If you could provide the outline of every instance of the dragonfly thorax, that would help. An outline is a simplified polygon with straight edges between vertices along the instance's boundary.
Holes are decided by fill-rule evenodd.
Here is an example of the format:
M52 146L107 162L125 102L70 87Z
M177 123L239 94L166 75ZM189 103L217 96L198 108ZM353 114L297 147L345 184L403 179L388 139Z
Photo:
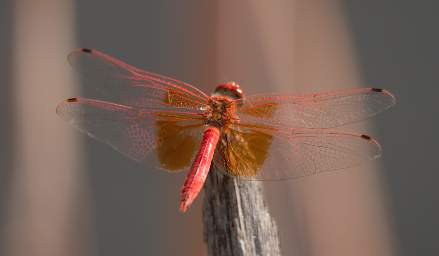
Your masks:
M229 97L225 96L212 96L209 101L209 109L207 110L206 123L209 125L213 125L217 127L222 127L226 126L232 122L233 120L237 120L236 111L236 104L234 100Z

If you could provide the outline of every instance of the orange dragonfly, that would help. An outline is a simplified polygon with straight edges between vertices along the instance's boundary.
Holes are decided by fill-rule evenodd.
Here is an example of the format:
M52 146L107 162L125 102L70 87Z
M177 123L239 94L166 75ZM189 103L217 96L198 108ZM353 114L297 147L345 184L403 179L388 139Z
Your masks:
M172 172L190 169L181 192L180 211L186 211L201 189L213 163L216 170L237 178L252 180L276 180L291 179L352 167L368 160L380 157L382 149L376 140L367 135L343 132L329 129L369 118L395 105L395 98L388 90L373 88L358 88L298 96L274 93L245 96L238 84L231 82L218 85L210 96L190 84L134 67L99 51L90 49L76 49L68 56L69 62L95 84L89 91L94 96L86 98L70 98L57 105L58 115L86 134L108 144L121 153L149 167L153 166Z

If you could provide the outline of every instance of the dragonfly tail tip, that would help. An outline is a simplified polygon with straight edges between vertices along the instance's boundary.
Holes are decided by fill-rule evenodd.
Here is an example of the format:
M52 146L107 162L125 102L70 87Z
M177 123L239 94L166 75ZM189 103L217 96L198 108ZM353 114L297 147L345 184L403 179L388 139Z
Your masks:
M179 210L183 213L185 213L187 210L188 206L185 201L182 201L180 204Z

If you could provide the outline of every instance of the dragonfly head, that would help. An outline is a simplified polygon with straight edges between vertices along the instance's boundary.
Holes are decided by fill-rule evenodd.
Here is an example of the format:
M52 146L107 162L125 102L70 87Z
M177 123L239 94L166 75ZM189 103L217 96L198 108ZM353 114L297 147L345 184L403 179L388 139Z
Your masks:
M243 92L240 88L239 84L238 84L234 82L225 82L227 83L220 84L217 86L213 94L213 96L225 96L229 97L233 99L239 99L243 98Z

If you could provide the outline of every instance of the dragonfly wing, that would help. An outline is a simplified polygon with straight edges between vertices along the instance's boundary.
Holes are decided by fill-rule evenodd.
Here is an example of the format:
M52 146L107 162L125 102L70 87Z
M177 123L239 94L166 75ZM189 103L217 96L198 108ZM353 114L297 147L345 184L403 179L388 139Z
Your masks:
M200 143L204 125L203 120L196 115L185 112L167 112L154 110L142 109L100 100L81 98L73 98L60 103L57 108L58 115L83 132L94 138L108 144L115 149L130 158L149 166L153 165L169 171L179 171L189 166Z
M238 101L238 105L241 105L238 114L242 122L258 124L267 124L298 128L332 128L363 120L375 115L389 108L395 104L395 98L391 93L383 89L371 88L357 88L353 89L324 93L318 93L301 96L274 95L254 95Z
M366 161L380 157L381 153L381 148L377 141L366 135L345 133L323 129L306 129L276 130L256 128L242 128L238 129L231 129L224 134L216 152L215 165L230 175L251 180L277 180L298 178L325 172L338 170L356 166Z
M143 108L148 108L152 106L156 108L168 109L173 108L187 109L192 112L199 111L205 107L208 102L208 96L200 90L193 86L187 83L139 69L99 51L91 49L76 49L69 54L68 59L70 63L74 68L85 76L87 82L92 82L92 88L85 87L85 94L87 98L96 98L121 104Z

